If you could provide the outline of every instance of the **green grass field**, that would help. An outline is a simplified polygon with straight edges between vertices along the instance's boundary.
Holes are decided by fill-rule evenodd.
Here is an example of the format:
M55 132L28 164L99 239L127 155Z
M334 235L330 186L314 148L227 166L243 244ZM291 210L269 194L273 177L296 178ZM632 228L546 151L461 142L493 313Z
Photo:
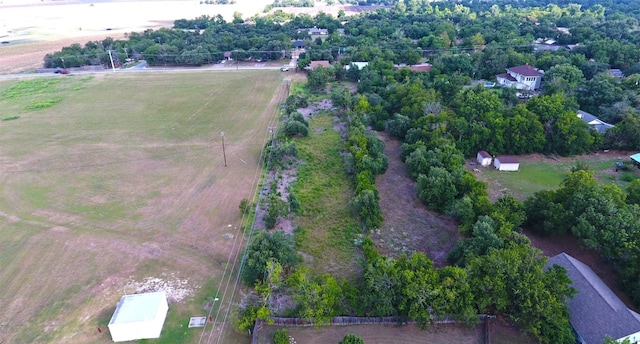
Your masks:
M499 193L508 192L522 201L536 192L544 190L554 190L558 188L570 170L578 161L586 164L590 170L594 171L597 180L605 184L615 184L624 189L629 185L630 181L640 177L640 173L635 167L625 171L615 172L614 164L618 161L624 161L626 156L596 154L580 156L573 158L564 158L558 161L550 159L532 161L526 157L520 159L520 170L516 172L510 172L498 171L491 167L481 170L480 174L475 175L489 183L489 188Z
M60 75L32 79L0 81L0 120L0 138L0 310L0 343L108 343L112 341L105 328L121 294L134 292L144 278L157 277L191 292L181 302L170 302L170 313L160 342L169 343L196 341L202 330L183 330L189 316L202 315L204 300L219 292L219 282L237 237L240 220L238 205L243 198L252 198L257 184L258 157L268 135L267 128L277 121L276 105L286 97L280 71L242 71L238 72L183 72L98 74L94 76ZM228 167L224 167L220 131L224 131ZM232 333L224 338L226 343L236 343L247 339Z
M300 250L315 258L309 262L317 273L329 273L335 276L353 279L359 265L355 260L354 239L360 231L358 223L349 210L349 201L353 193L350 183L350 177L346 174L343 158L340 154L344 149L344 144L338 132L333 129L333 118L327 115L320 115L312 118L310 122L311 133L308 138L296 139L296 145L304 162L299 169L295 192L302 205L302 215L296 218L296 223L300 229L296 231L295 238Z

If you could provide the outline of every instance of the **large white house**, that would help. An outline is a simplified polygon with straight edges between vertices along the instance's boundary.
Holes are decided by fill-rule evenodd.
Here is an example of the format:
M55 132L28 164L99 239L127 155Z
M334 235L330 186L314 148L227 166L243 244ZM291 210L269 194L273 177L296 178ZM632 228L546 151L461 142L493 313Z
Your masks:
M549 259L548 266L558 265L564 267L567 271L567 275L572 281L572 285L578 292L574 297L566 300L570 313L570 322L576 333L578 342L584 344L600 344L607 336L619 342L629 339L630 343L637 343L640 339L640 314L630 310L596 274L590 267L565 253L561 253Z
M508 68L506 73L496 75L498 85L505 87L515 88L519 90L523 90L532 91L540 88L542 77L544 73L536 68L527 64L524 65Z

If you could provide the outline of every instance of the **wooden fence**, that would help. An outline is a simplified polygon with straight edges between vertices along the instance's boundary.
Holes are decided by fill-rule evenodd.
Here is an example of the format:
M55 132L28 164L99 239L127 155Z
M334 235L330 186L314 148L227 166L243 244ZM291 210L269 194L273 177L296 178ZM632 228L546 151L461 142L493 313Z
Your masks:
M398 325L415 324L415 321L409 321L405 318L401 317L348 317L343 316L333 318L328 326L366 325ZM308 320L300 318L271 317L272 322L271 326L281 326L285 327L300 326L315 326L316 324ZM479 320L485 322L485 344L490 344L489 326L488 321L492 317L482 314L478 316ZM257 320L254 326L252 344L258 344L258 333L266 323L262 320ZM433 319L432 323L436 324L463 323L452 317L441 317L443 318Z

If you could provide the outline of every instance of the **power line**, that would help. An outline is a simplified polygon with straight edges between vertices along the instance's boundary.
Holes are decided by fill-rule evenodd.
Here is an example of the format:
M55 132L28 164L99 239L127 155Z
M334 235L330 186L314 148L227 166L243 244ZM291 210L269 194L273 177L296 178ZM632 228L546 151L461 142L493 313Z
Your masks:
M227 301L227 312L225 314L221 325L220 336L224 331L228 319L228 315L233 304L233 300L238 284L237 278L233 288L232 296L227 300L226 299L230 283L231 285L233 271L238 261L238 257L240 253L243 242L250 242L254 230L255 218L253 223L250 224L250 231L248 236L243 232L243 225L250 219L250 214L243 214L240 224L236 232L236 236L233 244L218 287L218 293L220 302L207 339L208 344L211 340L217 323L222 311L223 303ZM258 211L259 202L255 201L259 198L258 188L262 167L260 163L256 167L251 189L253 192L252 202L255 202L256 208L254 211ZM263 138L262 149L259 157L260 161L264 161L267 138ZM202 343L207 332L207 322L204 327L200 337L198 343ZM274 112L267 124L272 125L274 121L277 121L277 111ZM224 291L222 295L219 294L225 281L225 277L227 279ZM213 307L211 307L207 316L209 320L213 313ZM267 162L267 167L271 162L271 154ZM241 267L238 273L238 277L241 273ZM230 264L233 258L233 266ZM232 270L228 270L230 265Z

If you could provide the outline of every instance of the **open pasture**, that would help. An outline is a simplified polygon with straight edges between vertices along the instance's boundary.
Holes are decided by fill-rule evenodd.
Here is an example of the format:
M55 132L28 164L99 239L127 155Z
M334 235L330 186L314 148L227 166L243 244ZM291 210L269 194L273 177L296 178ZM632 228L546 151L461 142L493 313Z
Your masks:
M640 178L640 171L633 167L626 171L615 171L615 163L619 161L630 162L629 158L635 152L610 151L571 157L560 157L553 159L537 154L518 157L520 168L518 172L510 172L498 171L492 166L485 168L479 168L480 172L475 173L476 177L489 183L489 194L494 201L504 193L509 193L522 201L536 192L544 190L554 190L559 188L562 181L570 170L578 163L582 163L594 172L597 180L605 184L615 184L623 189L627 188L631 180ZM467 165L468 169L472 170L477 166Z
M171 292L169 316L163 333L176 333L175 328L187 323L189 318L181 319L175 314L203 315L205 301L220 293L219 284L237 238L242 236L238 206L242 198L253 198L259 173L259 154L277 118L277 104L285 99L286 92L280 71L207 72L184 72L105 74L90 76L71 75L0 82L0 291L0 343L111 343L106 325L121 295L167 285ZM190 329L179 342L196 342L201 330ZM224 164L221 136L223 130L227 168Z

